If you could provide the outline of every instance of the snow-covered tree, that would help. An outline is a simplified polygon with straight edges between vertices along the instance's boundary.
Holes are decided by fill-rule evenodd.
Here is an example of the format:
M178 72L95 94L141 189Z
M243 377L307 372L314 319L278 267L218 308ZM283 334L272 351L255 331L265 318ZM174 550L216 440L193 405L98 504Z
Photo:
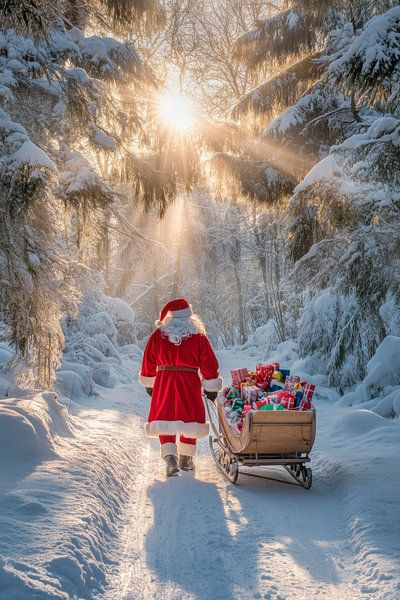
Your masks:
M324 3L306 0L295 0L288 3L287 8L268 19L260 21L255 29L242 36L237 43L236 55L254 69L267 61L271 75L268 80L246 94L235 107L233 114L235 118L246 121L250 115L255 122L256 129L263 129L263 140L268 144L283 144L287 147L307 153L315 161L334 143L338 143L358 130L360 119L357 108L357 89L330 84L329 66L334 58L342 56L352 39L368 20L391 2L372 2L333 0Z
M105 264L111 221L120 219L121 211L116 208L115 200L122 201L120 183L130 181L132 201L163 202L175 192L173 175L131 148L144 146L146 124L142 117L141 104L146 98L146 90L156 85L151 71L142 61L131 40L132 31L140 24L151 29L163 23L163 12L158 2L107 0L98 2L25 0L21 2L6 1L1 6L2 29L0 33L0 132L1 242L1 305L3 317L10 328L9 336L19 353L32 366L37 383L50 385L62 345L62 334L59 323L63 311L70 310L81 286L76 284L79 270ZM119 37L105 35L106 30Z
M267 81L246 94L234 108L234 117L257 132L263 131L262 142L270 161L286 155L288 169L296 169L298 184L292 199L279 205L287 223L287 259L294 262L293 274L283 283L290 314L298 320L298 338L303 356L314 356L316 368L328 371L334 384L344 387L363 376L367 361L385 335L392 332L391 318L382 312L389 301L395 306L398 301L398 266L394 257L398 254L399 188L398 118L399 70L399 7L392 2L324 2L288 2L275 16L259 22L256 28L238 39L236 54L254 68L267 60L271 76Z
M297 188L287 208L291 217L289 242L292 255L296 261L295 275L307 280L317 292L307 305L300 328L303 354L314 353L322 362L329 357L328 366L334 382L346 385L364 374L366 364L385 335L391 333L391 319L383 319L382 308L390 298L398 310L400 306L398 297L399 267L396 258L399 254L399 170L400 166L398 104L394 99L398 93L398 84L400 41L399 28L400 8L395 7L383 14L372 18L365 27L351 42L343 54L335 57L329 68L329 74L333 83L343 86L344 91L353 90L361 114L365 114L361 123L361 132L350 137L341 144L332 147L329 155L316 165ZM326 288L331 299L329 313L315 308L324 306L320 297L326 297ZM323 341L319 336L318 331L335 328ZM313 325L312 336L310 318L312 314ZM332 324L326 329L327 319Z

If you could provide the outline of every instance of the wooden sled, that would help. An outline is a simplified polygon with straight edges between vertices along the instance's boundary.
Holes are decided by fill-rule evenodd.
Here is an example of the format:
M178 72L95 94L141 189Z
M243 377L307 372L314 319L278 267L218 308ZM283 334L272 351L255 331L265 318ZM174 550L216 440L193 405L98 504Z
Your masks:
M278 465L282 465L297 483L306 489L310 489L312 484L312 469L305 466L310 460L309 455L315 439L316 425L316 417L315 410L305 411L259 411L247 413L243 421L243 427L240 434L236 433L230 426L225 417L221 395L215 403L205 400L212 430L209 440L210 451L218 468L229 481L236 483L239 473L239 466L248 467ZM247 472L244 474L258 477L265 476ZM286 483L290 481L277 480Z

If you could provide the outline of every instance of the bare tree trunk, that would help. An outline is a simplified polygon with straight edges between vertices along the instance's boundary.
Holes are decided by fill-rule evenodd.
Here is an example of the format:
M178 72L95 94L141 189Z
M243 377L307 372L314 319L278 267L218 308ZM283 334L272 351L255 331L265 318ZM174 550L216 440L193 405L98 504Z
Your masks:
M238 314L239 328L240 344L243 344L246 340L246 333L245 322L244 307L240 274L239 270L238 263L234 263L234 272L237 291L238 305Z
M271 316L271 308L270 304L268 291L267 270L267 258L264 253L257 256L260 268L263 282L264 290L264 300L266 317L267 321Z
M172 296L177 299L179 295L180 285L181 274L182 256L182 246L181 241L179 238L176 257L174 277L172 291Z
M153 310L155 315L159 314L160 308L159 287L158 276L159 278L158 269L158 260L156 259L153 264L153 279L154 283L153 294Z
M180 225L179 230L177 233L177 247L175 265L175 270L172 290L172 294L174 298L178 298L180 294L180 287L182 267L182 256L183 252L182 243L185 226L186 217L187 213L186 206L186 202L184 201L182 209L182 217L180 221Z

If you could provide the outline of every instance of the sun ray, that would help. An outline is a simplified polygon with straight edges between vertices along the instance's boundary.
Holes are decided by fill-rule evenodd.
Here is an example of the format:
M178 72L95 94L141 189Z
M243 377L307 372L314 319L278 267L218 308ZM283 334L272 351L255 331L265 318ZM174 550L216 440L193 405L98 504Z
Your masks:
M195 125L196 121L195 107L193 102L189 98L185 96L166 93L160 97L158 104L157 111L160 121L172 130L181 135L186 135L192 130Z

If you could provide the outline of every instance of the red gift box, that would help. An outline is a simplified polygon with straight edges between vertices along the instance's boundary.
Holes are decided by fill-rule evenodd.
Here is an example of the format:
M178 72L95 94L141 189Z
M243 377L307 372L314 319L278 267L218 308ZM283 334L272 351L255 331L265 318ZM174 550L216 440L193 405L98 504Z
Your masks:
M283 390L279 392L278 391L279 399L279 403L283 405L285 409L293 409L295 405L296 401L296 399L295 395L289 392Z
M273 399L267 396L265 396L265 397L253 403L252 405L254 409L259 409L263 406L267 404L272 404L274 403Z
M305 383L304 387L303 385L303 390L304 398L310 402L310 404L313 397L315 389L315 385L313 384Z
M233 385L237 385L246 380L248 373L248 369L246 368L241 368L239 369L235 369L231 370L231 374L232 382Z
M281 404L284 408L288 409L292 409L295 407L296 399L295 395L289 392L284 390L279 390L281 391L271 393L266 396L266 400L270 399L273 402L277 404Z
M263 374L266 372L271 372L271 373L277 370L279 370L279 363L275 362L277 363L272 363L266 364L258 363L256 366L256 372L259 372Z
M263 365L265 364L257 364L256 367L256 371L260 376L262 380L262 389L264 390L268 388L271 382L272 376L273 373L275 369L275 365L269 364Z
M312 407L312 402L309 400L305 398L303 398L295 409L295 410L299 411L306 410L310 410L314 407Z

